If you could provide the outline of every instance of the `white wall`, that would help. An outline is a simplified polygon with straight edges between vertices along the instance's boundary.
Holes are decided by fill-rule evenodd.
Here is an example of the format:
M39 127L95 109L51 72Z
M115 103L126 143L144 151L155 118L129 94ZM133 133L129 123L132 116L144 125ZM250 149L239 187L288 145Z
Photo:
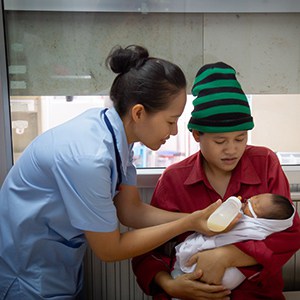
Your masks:
M300 142L299 138L300 128L300 95L252 95L252 112L254 119L255 126L252 132L252 143L258 145L264 145L269 147L275 151L286 152L300 152Z

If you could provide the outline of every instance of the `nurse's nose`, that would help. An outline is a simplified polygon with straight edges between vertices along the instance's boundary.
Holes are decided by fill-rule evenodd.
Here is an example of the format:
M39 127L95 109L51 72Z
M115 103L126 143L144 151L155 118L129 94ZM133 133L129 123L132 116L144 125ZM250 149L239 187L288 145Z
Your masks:
M178 134L178 124L176 123L172 125L170 135L174 135L173 136Z

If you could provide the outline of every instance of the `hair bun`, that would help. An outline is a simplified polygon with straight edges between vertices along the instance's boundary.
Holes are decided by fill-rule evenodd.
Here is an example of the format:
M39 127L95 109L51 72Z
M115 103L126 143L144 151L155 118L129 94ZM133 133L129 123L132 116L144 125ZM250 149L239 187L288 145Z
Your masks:
M124 48L120 47L122 46L117 46L112 49L106 61L106 65L110 67L113 72L119 74L123 74L127 72L132 68L138 68L143 65L146 60L149 56L148 50L146 48L136 45L131 45Z

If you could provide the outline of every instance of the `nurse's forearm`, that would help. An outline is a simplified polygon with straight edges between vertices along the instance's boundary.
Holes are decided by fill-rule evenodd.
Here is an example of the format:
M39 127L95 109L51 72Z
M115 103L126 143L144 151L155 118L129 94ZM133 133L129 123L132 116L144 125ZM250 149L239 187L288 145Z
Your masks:
M133 230L120 234L119 229L112 232L91 232L89 231L85 232L88 241L92 249L99 258L106 261L113 261L126 259L143 254L150 251L176 236L187 231L198 231L204 233L208 233L209 231L207 227L207 220L211 213L222 203L218 201L201 211L197 211L184 217L174 221L156 226Z
M108 262L126 259L140 255L150 251L177 235L190 230L188 224L184 219L186 218L182 218L178 220L168 223L141 229L137 229L123 233L121 233L117 230L113 232L85 232L89 245L97 257L104 261L108 261Z
M120 221L123 225L134 228L142 228L157 225L176 220L182 217L188 215L183 213L177 213L159 209L141 201L138 189L134 186L128 186L124 185L121 187L121 191L114 199L114 203L117 209L117 214Z
M180 213L163 210L147 204L140 202L139 206L136 210L136 212L133 210L126 215L126 221L124 217L122 222L122 218L118 215L121 222L127 226L134 228L143 228L151 226L159 225L165 223L177 220L183 217L189 215L185 213Z

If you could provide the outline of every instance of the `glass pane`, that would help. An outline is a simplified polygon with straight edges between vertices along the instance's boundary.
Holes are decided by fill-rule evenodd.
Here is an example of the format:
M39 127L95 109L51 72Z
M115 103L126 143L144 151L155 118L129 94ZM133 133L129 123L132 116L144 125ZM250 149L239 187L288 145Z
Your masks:
M300 104L300 95L252 95L252 110L255 123L255 127L251 133L251 143L258 145L267 146L276 152L282 165L300 165L300 145L299 140L300 124L299 120Z
M74 117L87 109L94 107L108 107L112 105L108 96L25 96L21 97L11 96L11 103L14 159L16 160L21 154L24 149L37 135ZM249 132L249 144L267 146L275 151L283 165L300 165L300 144L297 138L300 128L297 115L300 110L300 95L252 95L247 97L249 97L255 124L255 128ZM138 168L153 167L165 167L186 157L199 150L199 146L194 140L187 127L191 112L193 108L192 104L193 96L188 94L187 105L178 123L178 135L172 137L157 151L152 151L140 143L136 143L134 149L135 164Z
M114 78L114 74L105 68L104 61L111 48L117 44L125 46L131 44L141 44L148 48L151 55L166 58L179 64L187 75L189 91L195 74L204 61L211 60L211 53L218 57L213 50L221 48L213 45L222 38L214 39L215 33L220 31L220 26L224 31L228 26L222 26L222 21L238 30L240 34L245 35L253 42L253 36L246 29L263 21L269 24L268 30L274 27L274 15L265 15L262 21L261 15L248 14L239 18L231 14L173 13L150 13L136 9L140 13L128 12L117 12L117 7L111 12L90 11L72 11L71 7L62 11L15 10L11 7L5 13L7 40L14 160L18 159L24 149L35 137L46 130L71 118L91 107L102 107L111 105L108 95L110 86ZM300 146L296 138L300 128L297 114L300 110L299 95L259 95L253 93L249 97L256 126L249 136L249 143L268 146L277 153L282 164L299 164ZM135 163L138 168L164 167L176 162L197 151L199 147L187 129L187 125L192 109L193 97L189 95L186 109L178 124L179 132L177 136L173 137L156 152L152 152L139 142L134 146ZM255 67L251 65L241 72L244 78L250 78L245 83L246 88L255 87L262 77L269 79L266 72L267 68L262 68L262 73L255 76L246 76ZM251 46L245 38L232 56L239 58L245 48L249 54L257 56L257 48ZM290 84L287 88L287 94L291 91L298 92L297 76L291 76ZM299 18L291 13L288 25L296 31ZM271 34L264 31L265 26L260 26L261 39ZM278 55L286 49L279 46L275 48ZM276 81L272 83L274 89L282 89ZM236 22L242 22L243 26L237 26ZM278 41L283 36L278 32ZM269 80L278 80L275 75ZM229 41L221 39L222 44ZM280 15L283 21L286 15ZM263 55L257 58L265 59Z
M298 137L300 130L299 114L300 110L300 95L248 95L248 97L254 119L255 126L253 130L249 132L248 144L264 146L268 147L275 151L282 165L300 165L300 145ZM179 120L179 132L177 136L172 138L155 153L140 145L136 147L137 167L157 167L169 165L186 157L199 150L199 146L194 140L191 133L188 131L187 126L193 106L192 105L193 95L188 95L187 104L183 115Z
M11 110L13 145L14 160L17 160L27 145L38 135L53 127L58 125L76 116L86 110L93 107L109 107L111 102L108 96L17 96L11 96L11 102L10 100Z

